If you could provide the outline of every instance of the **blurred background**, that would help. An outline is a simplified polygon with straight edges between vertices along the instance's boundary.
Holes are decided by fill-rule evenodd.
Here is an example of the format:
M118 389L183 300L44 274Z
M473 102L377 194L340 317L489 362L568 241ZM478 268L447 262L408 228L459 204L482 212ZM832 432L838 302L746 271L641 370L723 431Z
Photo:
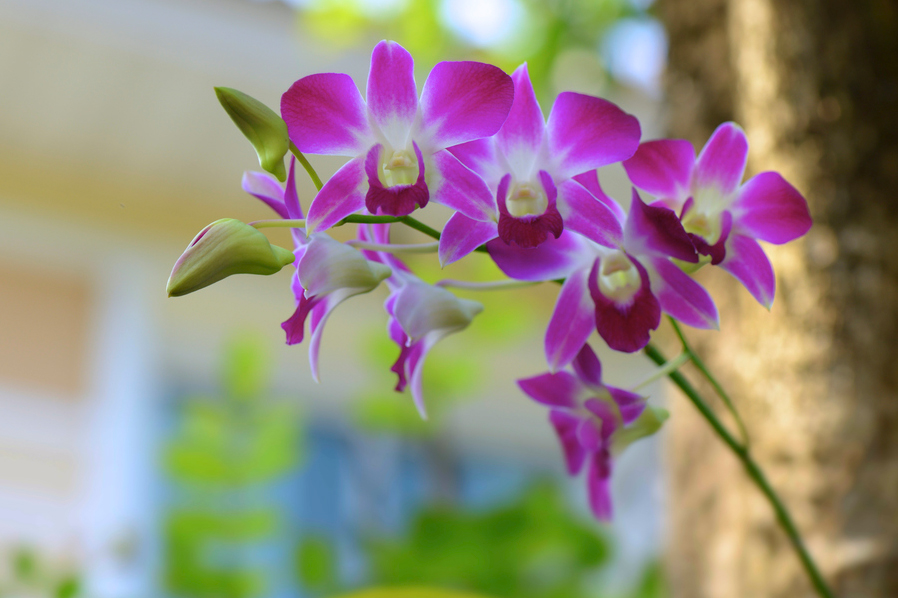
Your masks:
M606 97L640 118L644 140L675 134L701 146L718 123L735 118L745 126L752 148L749 171L778 169L809 198L816 225L805 241L771 251L779 282L777 302L770 315L722 276L706 275L723 313L722 333L695 334L746 413L756 452L787 500L828 576L846 596L898 596L898 377L894 376L898 261L894 188L898 188L898 8L888 0L802 2L798 0L413 0L0 0L0 595L131 598L166 596L243 598L323 596L367 585L415 583L472 589L501 598L708 597L807 596L810 590L766 506L698 419L671 395L672 429L632 446L619 461L613 484L615 523L601 526L586 514L583 480L568 480L544 409L524 398L512 380L544 371L541 341L557 289L541 288L474 296L487 307L468 330L443 342L430 356L424 379L432 420L420 422L408 395L393 393L389 368L397 351L384 336L383 289L354 299L334 312L323 338L321 385L311 382L305 346L285 347L279 325L294 310L288 271L271 277L235 277L185 298L167 300L163 289L171 266L197 231L216 218L260 219L267 210L239 189L242 171L259 169L253 151L214 99L213 85L235 87L275 107L293 80L321 71L347 72L363 89L371 47L382 38L396 39L414 54L419 85L438 60L471 59L493 62L509 72L526 59L546 115L556 93L569 89ZM497 278L497 271L478 256L440 272L429 255L414 259L424 278ZM652 371L641 359L602 354L609 384L632 385ZM600 172L606 192L625 201L630 189L620 167ZM341 161L312 156L313 165L329 176ZM422 217L436 226L448 214L430 205ZM301 178L300 198L306 208L315 189ZM654 385L653 403L668 404L664 387Z

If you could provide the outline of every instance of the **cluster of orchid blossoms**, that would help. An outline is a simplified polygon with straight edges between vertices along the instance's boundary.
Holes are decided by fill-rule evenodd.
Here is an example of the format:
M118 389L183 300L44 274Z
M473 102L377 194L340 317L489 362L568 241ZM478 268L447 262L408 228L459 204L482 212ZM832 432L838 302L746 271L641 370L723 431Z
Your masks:
M430 72L419 95L410 54L398 44L385 41L374 47L365 98L347 74L321 73L299 79L282 95L280 115L238 91L218 87L219 100L256 148L265 172L246 172L242 187L269 207L278 218L249 224L227 219L215 222L198 234L175 265L168 284L169 295L186 294L235 273L271 274L292 263L296 310L282 325L289 345L303 342L308 319L311 371L317 381L319 344L327 317L344 300L387 284L388 333L399 348L396 391L409 387L417 409L425 417L421 367L430 349L442 338L465 328L483 308L479 303L454 296L453 281L425 284L396 256L404 251L437 251L441 266L460 260L473 251L486 252L513 281L562 283L543 343L549 372L517 381L524 393L549 408L549 419L560 440L570 475L586 470L589 504L599 519L611 516L609 485L613 457L634 440L657 431L666 414L637 392L603 384L600 361L587 341L594 330L612 350L630 353L643 349L665 313L683 324L702 329L718 328L718 312L709 293L689 275L706 263L728 271L762 304L770 308L775 288L774 272L758 240L781 245L805 234L812 224L805 199L777 173L765 172L743 182L748 146L744 132L734 123L721 124L698 155L687 140L641 141L639 121L607 100L572 92L560 93L545 119L524 64L510 76L495 66L476 62L440 62ZM433 200L455 211L441 232L428 230L439 243L391 245L390 224L400 222L429 230L410 215ZM633 185L628 211L602 191L595 169L621 161ZM323 185L305 159L305 153L344 156L349 160ZM297 157L320 189L304 214L294 185ZM293 251L271 245L258 228L281 225L292 229ZM343 244L325 231L349 222L358 224L357 238ZM292 152L288 169L282 162Z

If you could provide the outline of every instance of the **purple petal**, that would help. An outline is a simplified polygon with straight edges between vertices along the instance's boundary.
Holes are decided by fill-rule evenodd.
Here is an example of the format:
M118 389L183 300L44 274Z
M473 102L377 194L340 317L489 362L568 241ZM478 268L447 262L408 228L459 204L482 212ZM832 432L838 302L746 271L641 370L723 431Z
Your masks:
M594 398L589 398L584 404L585 408L599 419L601 424L600 429L600 438L604 441L609 440L617 428L618 424L617 413L615 407L608 402Z
M733 122L721 124L715 131L702 150L696 162L693 178L693 189L699 189L712 187L718 190L722 195L726 196L734 192L741 182L746 165L748 149L748 142L741 128Z
M426 206L429 199L429 191L425 181L425 167L422 154L417 144L413 144L418 163L418 175L415 184L386 187L381 183L379 176L380 164L380 158L384 149L381 144L377 144L368 151L365 162L365 169L369 187L365 197L365 207L371 214L378 215L405 216L411 213L417 208Z
M564 231L558 239L550 239L535 248L527 249L509 245L500 239L496 239L487 243L487 249L498 267L508 276L519 280L540 281L564 278L577 269L588 268L595 256L595 252L581 236Z
M282 218L289 218L288 212L283 200L284 191L273 175L261 172L248 171L244 173L242 180L242 186L243 190L252 195L266 204Z
M610 454L606 450L596 452L591 456L587 477L588 502L591 510L595 517L603 521L609 521L612 517L613 511L610 490L610 479L612 467Z
M300 204L296 187L295 174L295 168L296 158L291 156L290 166L285 188L283 192L284 202L288 215L287 217L293 219L303 219L303 212Z
M757 239L781 245L802 236L810 229L812 222L806 201L799 192L776 172L763 172L750 179L741 189L738 198L733 206L739 230Z
M485 138L450 147L446 150L459 160L462 164L476 173L490 186L496 186L505 173L500 165L494 138Z
M573 362L574 369L578 377L586 384L594 388L599 388L604 387L602 380L602 368L601 363L591 346L584 344Z
M395 148L406 148L409 134L416 114L418 96L414 76L414 66L412 57L401 45L391 41L382 41L373 49L366 96L369 113L374 123L378 126L388 142Z
M540 150L545 129L545 121L535 95L525 63L512 74L514 85L514 100L507 119L495 137L496 145L504 155L517 178L526 180L530 176L534 162Z
M319 301L317 298L307 298L300 293L299 298L298 305L291 317L285 321L280 325L286 334L286 345L300 344L304 338L304 327L306 318L312 309Z
M749 237L739 234L735 234L730 237L727 248L727 255L721 266L740 281L746 288L761 304L770 309L774 298L775 290L775 275L772 267L767 257L758 243Z
M726 243L731 232L733 220L732 215L729 210L725 210L719 215L720 221L720 234L717 241L713 245L708 243L704 237L698 234L692 233L688 234L697 252L701 255L710 256L712 265L718 265L725 259L726 253ZM683 207L683 216L687 213L692 204L691 196Z
M397 383L395 387L395 392L402 392L405 388L407 384L408 369L407 365L410 354L410 348L408 345L408 337L402 329L398 321L394 317L390 317L388 324L388 333L390 337L400 348L400 352L396 360L391 369L397 376ZM390 299L394 299L396 295L392 295Z
M620 413L623 425L628 425L636 420L646 408L646 398L636 393L624 389L608 386L607 389L618 408Z
M581 470L586 457L586 453L577 438L577 430L581 418L560 410L551 410L549 414L549 420L556 432L561 444L565 459L568 473L575 476Z
M557 240L563 230L563 220L557 208L557 190L550 176L544 171L540 171L540 179L548 200L548 204L544 213L539 215L530 215L518 217L512 216L508 211L506 201L511 175L506 175L500 182L497 193L497 205L499 210L498 233L501 240L510 245L516 245L522 248L534 248L546 241L551 234Z
M443 229L439 244L439 258L441 266L444 267L468 255L478 247L497 237L498 232L496 223L491 221L485 222L471 219L457 211L448 221Z
M281 113L287 125L290 139L302 152L317 154L356 156L365 151L374 142L368 120L367 107L352 79L347 74L323 73L308 76L296 81L283 95L281 101Z
M604 192L599 182L597 170L594 169L574 176L573 179L582 185L597 199L608 207L615 216L619 223L623 224L626 220L626 213L620 204Z
M465 166L453 155L447 151L439 151L431 156L432 172L428 174L428 183L433 201L451 208L475 220L490 221L496 219L496 208L493 196L486 184L476 173Z
M551 371L556 371L570 363L581 350L595 326L595 313L594 306L588 291L585 270L579 270L570 275L563 285L559 295L545 335L544 348L546 359Z
M582 386L572 374L563 371L556 373L547 373L529 378L516 380L518 385L524 393L537 402L552 407L575 409L579 406L578 397L582 390Z
M365 205L365 188L366 184L364 167L365 157L361 156L350 161L338 170L325 184L313 200L309 209L306 228L309 233L329 228L346 216L362 209Z
M577 429L577 438L581 446L588 452L593 452L599 450L603 442L600 427L600 423L591 418L581 420L580 424Z
M558 170L552 173L561 180L609 164L629 158L637 149L641 133L639 124L636 118L624 112L614 104L599 98L572 92L563 92L557 98L550 113L547 126L548 148L558 165Z
M663 310L678 320L690 326L703 329L719 329L719 318L717 309L711 297L706 290L678 267L665 258L656 257L649 259L655 275L651 277L652 288Z
M651 291L646 270L636 259L630 259L639 272L642 285L627 304L620 304L602 294L599 288L597 279L599 260L595 262L589 276L589 290L596 307L596 329L600 335L613 350L631 353L643 348L650 341L650 332L660 325L661 307Z
M695 162L695 149L689 141L676 139L662 139L641 144L634 155L622 163L628 176L634 185L661 199L673 200L680 203L688 197L692 172Z
M562 183L559 187L559 204L565 227L584 236L597 243L609 247L614 247L622 241L622 231L620 222L613 212L578 182L569 180Z
M669 256L694 263L699 260L689 235L684 230L680 220L672 210L659 206L648 206L641 199L635 189L633 189L630 210L624 231L624 245L627 251L637 255L652 254Z
M494 135L506 120L514 98L514 86L510 77L497 67L477 62L441 62L434 67L425 82L420 101L424 129L422 139L426 139L427 153L477 139Z

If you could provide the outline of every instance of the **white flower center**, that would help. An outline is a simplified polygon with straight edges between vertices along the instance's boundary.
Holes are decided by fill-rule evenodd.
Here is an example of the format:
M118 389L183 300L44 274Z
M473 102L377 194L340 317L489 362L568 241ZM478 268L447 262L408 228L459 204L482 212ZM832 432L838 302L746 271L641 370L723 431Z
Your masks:
M638 270L628 256L620 251L616 251L601 260L598 276L598 286L603 295L619 303L623 303L629 301L641 287L641 278Z
M523 216L536 215L536 216L544 214L548 206L548 200L541 186L534 185L529 183L515 184L506 200L506 207L510 215L518 218Z
M389 187L411 185L416 182L419 172L419 167L416 157L413 152L402 150L393 151L391 154L387 149L384 153L385 158L381 166L381 181L385 187Z

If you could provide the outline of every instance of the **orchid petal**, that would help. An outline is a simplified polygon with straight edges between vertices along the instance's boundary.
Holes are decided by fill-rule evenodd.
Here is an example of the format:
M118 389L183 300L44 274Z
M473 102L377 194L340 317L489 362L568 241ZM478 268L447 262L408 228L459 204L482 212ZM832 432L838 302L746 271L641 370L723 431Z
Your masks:
M602 367L597 355L589 344L584 344L576 356L573 362L574 369L578 377L586 384L594 388L600 388L604 386L602 382Z
M348 288L364 292L370 291L391 274L391 269L380 263L367 260L356 250L331 238L324 233L317 233L312 235L303 255L297 265L297 274L307 297L323 296L329 293Z
M666 258L657 257L649 259L654 271L650 273L652 288L663 310L678 320L692 327L703 329L719 329L719 318L717 309L711 297L705 289L699 284Z
M381 41L373 50L366 94L368 110L372 120L384 135L388 143L394 148L407 148L408 137L417 111L418 96L414 76L414 66L412 56L398 43L390 41Z
M491 221L485 222L471 219L457 211L448 221L442 231L439 246L439 259L442 268L464 257L481 245L497 237L498 231L496 223Z
M610 439L618 427L617 414L615 406L605 401L594 398L589 398L584 403L584 407L601 421L600 436L604 442Z
M246 171L242 178L242 186L243 190L252 195L267 205L282 218L289 218L288 212L283 200L284 191L273 175L264 172Z
M465 328L484 307L478 302L458 298L448 290L416 280L410 280L397 295L394 310L395 317L401 324L403 329L413 342L418 340L434 330L448 330L452 332Z
M348 162L335 173L325 184L313 200L309 209L306 230L312 232L329 228L345 217L364 208L365 202L366 183L364 166L365 156L363 155Z
M512 75L514 86L514 100L507 119L495 137L495 143L507 160L517 180L528 180L532 172L532 168L541 146L546 124L532 86L525 62Z
M290 166L283 195L283 199L289 218L294 219L303 219L303 212L300 204L296 187L295 174L295 167L296 161L295 157L291 156Z
M606 388L617 406L621 416L622 424L628 425L636 420L646 408L646 398L634 392L619 388L608 386Z
M432 168L428 174L428 184L433 201L451 208L475 220L490 221L496 219L496 208L493 196L486 184L476 173L465 166L453 155L447 151L439 151L431 157Z
M367 107L358 89L348 74L322 73L308 76L296 81L283 95L281 101L281 113L288 126L290 140L303 152L315 154L357 156L373 144L374 139L368 121Z
M557 162L559 170L551 173L561 180L577 174L629 158L637 149L641 132L638 120L607 100L572 92L563 92L556 99L548 119L547 136L549 153Z
M556 371L571 362L581 350L595 327L595 309L588 290L585 270L579 270L570 275L564 283L560 292L545 335L544 346L545 355L550 371Z
M685 261L694 263L699 260L692 241L674 212L661 206L648 206L641 199L635 189L633 189L630 210L624 232L624 244L628 252L639 255L647 253L674 257Z
M600 424L596 422L593 418L584 418L580 423L577 429L577 438L582 447L588 452L593 452L601 449L602 442Z
M659 198L681 203L688 196L693 167L695 163L695 149L689 141L677 139L663 139L642 143L632 157L623 162L623 166L634 185Z
M486 244L489 253L499 268L508 276L519 280L540 281L565 278L577 269L588 268L595 256L595 251L584 238L564 230L558 239L549 238L537 247L526 249L510 245L499 239L492 240Z
M319 301L315 298L307 298L302 294L298 294L298 304L293 314L285 321L280 325L286 334L286 345L300 344L304 339L304 327L306 319L311 310Z
M610 209L620 224L626 222L626 213L620 204L604 192L599 182L597 170L594 169L574 176L573 179L582 185L598 200Z
M567 470L570 475L576 475L581 470L586 457L586 453L577 438L577 430L581 418L561 410L554 409L549 412L549 420L554 428L559 439L564 453Z
M714 188L725 197L735 191L741 182L747 161L748 143L744 133L740 127L733 122L721 124L714 132L702 150L696 162L693 174L693 188L697 189L708 188Z
M579 406L578 397L583 389L581 385L573 375L568 372L562 371L557 373L546 373L534 377L517 380L517 383L521 390L536 402L552 407L575 409Z
M612 467L610 455L607 450L595 452L591 458L587 476L587 489L589 506L593 514L600 520L609 521L612 517L613 511L610 490L610 479Z
M473 140L494 135L506 120L514 98L514 86L510 77L497 67L477 62L439 62L433 69L425 82L420 101L423 131L419 141L428 153Z
M775 276L772 266L760 245L749 237L739 234L735 234L730 237L727 247L727 254L721 266L741 282L756 299L760 303L768 309L772 307L775 291Z
M457 158L462 164L482 177L488 186L495 186L505 173L501 167L495 143L493 138L483 138L447 148L447 151Z
M319 358L320 344L324 326L329 316L337 306L349 298L368 291L358 288L343 288L330 293L314 306L311 311L309 352L310 366L312 376L315 381L319 383Z
M622 240L622 231L620 223L612 210L604 203L591 194L584 186L573 180L567 180L559 185L559 210L564 220L564 226L568 229L578 233L601 245L608 247L615 247Z
M750 179L741 189L738 198L733 206L739 230L747 232L754 238L776 244L783 244L800 237L807 233L812 224L806 200L799 192L776 172L763 172Z

